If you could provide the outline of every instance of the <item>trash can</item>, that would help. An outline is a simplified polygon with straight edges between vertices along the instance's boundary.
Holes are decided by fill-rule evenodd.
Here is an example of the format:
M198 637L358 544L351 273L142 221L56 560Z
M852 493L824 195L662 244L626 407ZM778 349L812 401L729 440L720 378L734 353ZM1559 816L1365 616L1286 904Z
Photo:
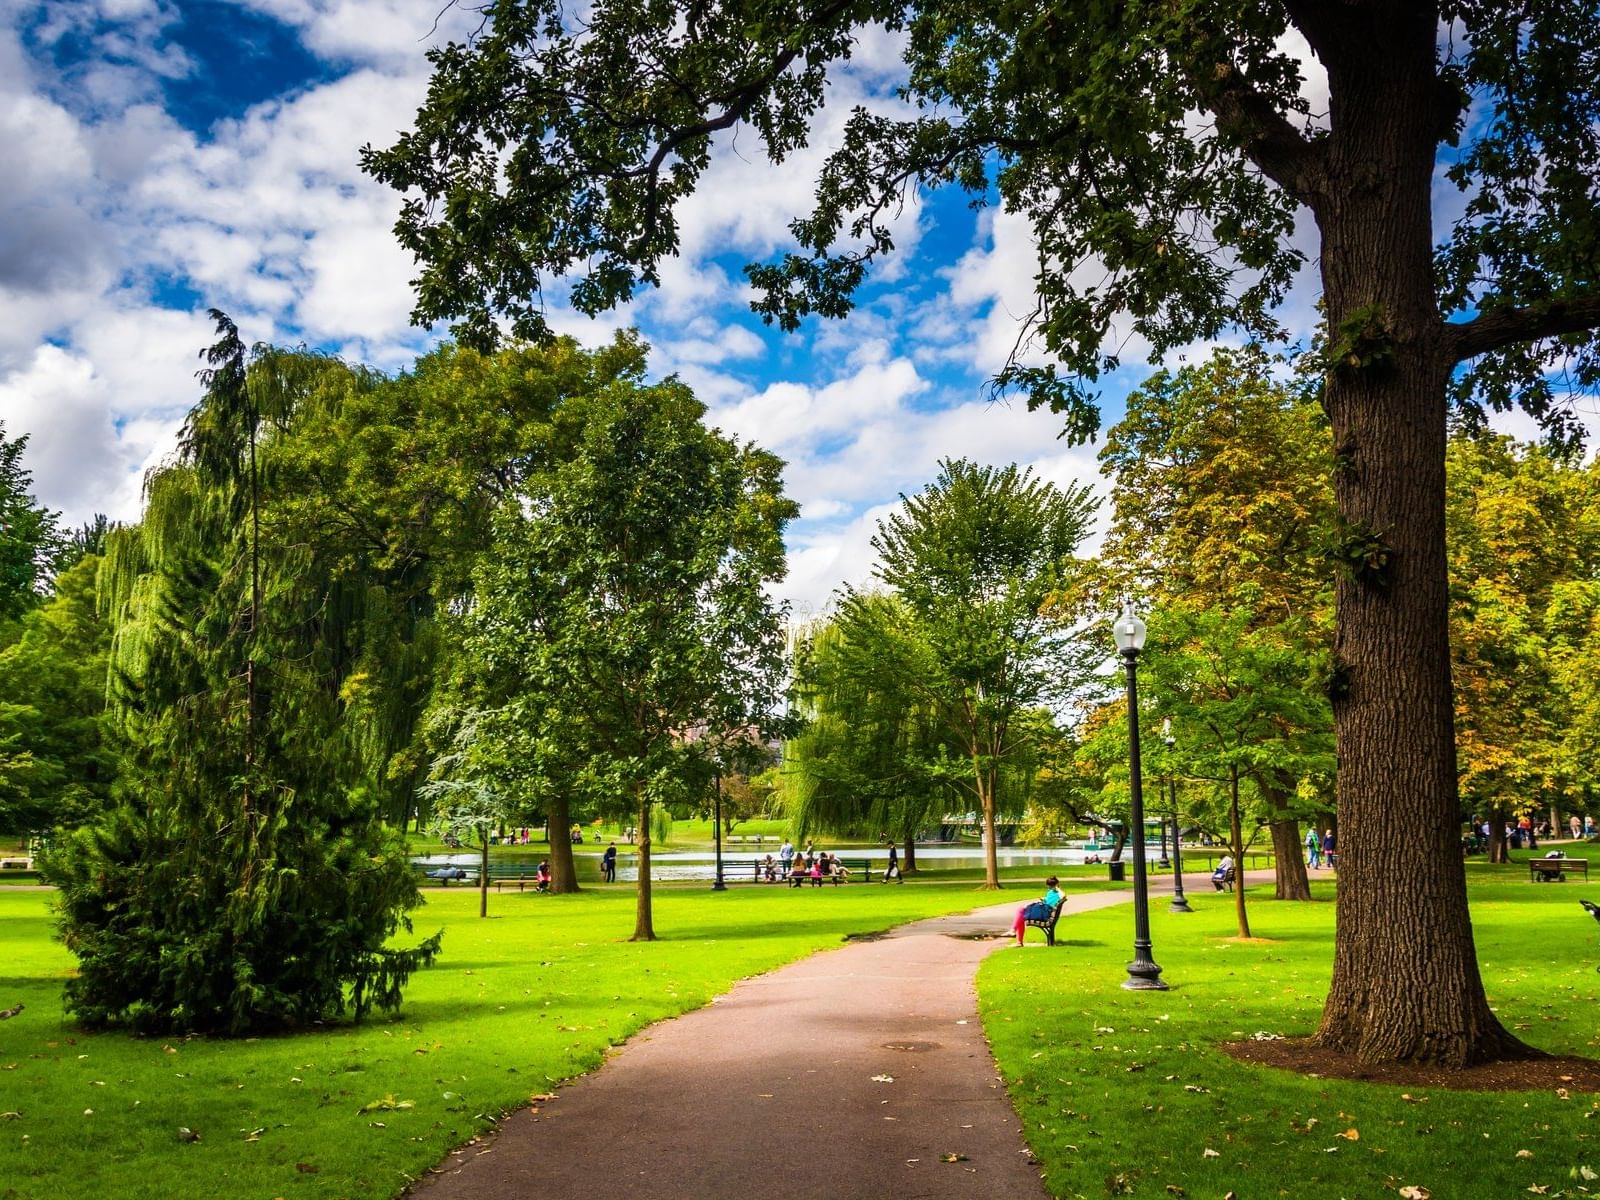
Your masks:
M1125 880L1125 871L1126 865L1123 861L1113 860L1108 863L1109 879L1114 882L1120 882Z

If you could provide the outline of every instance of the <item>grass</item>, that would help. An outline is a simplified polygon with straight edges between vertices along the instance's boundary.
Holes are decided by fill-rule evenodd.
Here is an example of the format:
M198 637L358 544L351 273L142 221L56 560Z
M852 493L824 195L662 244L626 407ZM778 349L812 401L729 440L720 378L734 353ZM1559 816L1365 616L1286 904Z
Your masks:
M1152 940L1171 992L1134 994L1119 988L1131 950L1131 921L1126 907L1094 912L1063 922L1058 949L996 953L981 968L979 986L985 1026L1052 1194L1060 1197L1143 1196L1335 1198L1395 1195L1403 1187L1421 1187L1440 1199L1596 1195L1600 1188L1582 1169L1600 1173L1600 1097L1558 1093L1559 1080L1540 1093L1464 1093L1313 1078L1240 1064L1214 1048L1218 1042L1264 1032L1296 1037L1315 1030L1330 975L1334 908L1331 883L1317 883L1312 904L1275 903L1254 889L1251 944L1236 941L1232 905L1197 894L1194 915L1173 915L1153 905ZM1486 988L1500 1018L1531 1044L1551 1052L1600 1056L1596 1017L1600 988L1595 930L1574 901L1592 888L1528 884L1519 862L1494 873L1473 872L1473 917Z
M47 892L0 891L0 1006L26 1002L22 1015L0 1024L0 1111L19 1114L0 1121L0 1200L124 1199L197 1195L384 1199L505 1112L602 1063L608 1048L648 1023L701 1005L739 979L838 943L845 936L994 900L971 887L978 871L926 873L910 886L790 889L739 885L724 893L657 885L658 943L630 944L634 893L626 884L562 898L510 892L491 897L491 920L475 918L475 889L430 889L417 929L447 928L444 958L414 978L402 1017L255 1041L151 1040L83 1032L62 1020L58 992L72 960L50 937ZM1227 899L1195 894L1196 914L1179 917L1153 905L1154 946L1173 991L1141 995L1120 990L1132 932L1125 906L1066 919L1057 950L997 951L979 975L985 1027L1055 1195L1373 1197L1416 1185L1447 1198L1595 1195L1600 1182L1571 1177L1581 1166L1600 1173L1600 1102L1578 1094L1467 1094L1310 1079L1242 1065L1213 1049L1219 1040L1261 1032L1301 1035L1315 1027L1330 968L1333 885L1319 881L1315 904L1252 903L1253 943L1236 942ZM1600 945L1574 899L1594 892L1581 886L1527 884L1522 864L1470 875L1484 980L1502 1018L1531 1043L1553 1051L1599 1055ZM1034 890L1039 872L1016 869L1008 899ZM1092 869L1068 889L1105 887L1103 872Z
M63 1020L59 991L72 959L51 937L47 892L0 891L0 1008L24 1001L25 1012L0 1024L0 1112L17 1114L0 1120L0 1199L61 1200L109 1196L130 1200L211 1195L246 1197L389 1197L501 1114L602 1063L608 1048L650 1022L703 1005L737 980L839 943L844 936L994 900L962 883L809 889L803 897L781 888L738 887L718 896L699 888L656 888L657 943L630 944L634 899L631 887L596 889L565 898L510 892L491 898L491 920L476 919L474 889L431 889L416 922L419 933L445 926L444 954L436 966L413 977L401 1018L257 1040L149 1039L81 1031ZM180 1128L197 1133L199 1141L180 1141Z

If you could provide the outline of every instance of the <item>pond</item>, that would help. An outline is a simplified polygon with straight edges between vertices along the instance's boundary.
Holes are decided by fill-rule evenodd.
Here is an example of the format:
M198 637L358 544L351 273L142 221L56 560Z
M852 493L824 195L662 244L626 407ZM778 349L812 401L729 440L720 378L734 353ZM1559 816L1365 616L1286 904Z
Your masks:
M1049 848L1000 847L996 856L1001 867L1039 867L1044 874L1051 866L1082 865L1088 855L1108 856L1110 848L1078 843ZM709 881L715 877L715 861L712 851L654 851L652 855L652 878L658 881ZM916 853L919 864L938 869L981 869L986 864L982 850L971 844L919 844ZM770 854L776 859L779 841L768 841L761 844L736 844L723 849L724 877L752 873L752 861ZM888 847L845 847L836 852L846 860L868 860L879 873L887 862ZM447 864L475 868L480 860L476 853L457 853L412 859L416 864L430 869ZM577 861L581 879L598 877L598 856L580 854ZM618 862L618 881L636 881L638 872L630 854L624 853ZM1160 842L1147 842L1147 853L1152 863L1160 856ZM832 850L827 842L819 842L818 850ZM1132 846L1124 848L1124 859L1128 860Z

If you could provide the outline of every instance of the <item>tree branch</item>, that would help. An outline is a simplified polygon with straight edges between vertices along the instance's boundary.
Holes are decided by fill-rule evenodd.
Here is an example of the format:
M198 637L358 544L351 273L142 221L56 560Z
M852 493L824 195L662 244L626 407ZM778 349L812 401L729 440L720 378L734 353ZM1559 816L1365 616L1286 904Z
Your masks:
M1485 313L1465 323L1446 323L1447 351L1451 362L1460 362L1515 343L1587 331L1600 327L1600 289L1589 289L1574 297L1525 307L1498 309Z
M1255 90L1243 75L1229 63L1217 63L1214 75L1201 90L1215 115L1218 130L1238 142L1255 165L1297 199L1314 208L1322 190L1323 154L1318 145L1308 140L1268 99Z

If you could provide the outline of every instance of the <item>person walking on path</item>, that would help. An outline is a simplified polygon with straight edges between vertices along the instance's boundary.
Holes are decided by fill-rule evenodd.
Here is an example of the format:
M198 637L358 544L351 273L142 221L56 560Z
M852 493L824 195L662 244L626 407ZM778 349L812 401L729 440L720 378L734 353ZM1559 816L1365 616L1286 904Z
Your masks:
M881 880L882 883L887 883L892 875L900 883L904 883L904 877L899 865L896 845L891 843L889 851L889 855L885 871Z
M1321 868L1321 843L1319 835L1314 826L1308 829L1305 841L1307 854L1307 868Z

